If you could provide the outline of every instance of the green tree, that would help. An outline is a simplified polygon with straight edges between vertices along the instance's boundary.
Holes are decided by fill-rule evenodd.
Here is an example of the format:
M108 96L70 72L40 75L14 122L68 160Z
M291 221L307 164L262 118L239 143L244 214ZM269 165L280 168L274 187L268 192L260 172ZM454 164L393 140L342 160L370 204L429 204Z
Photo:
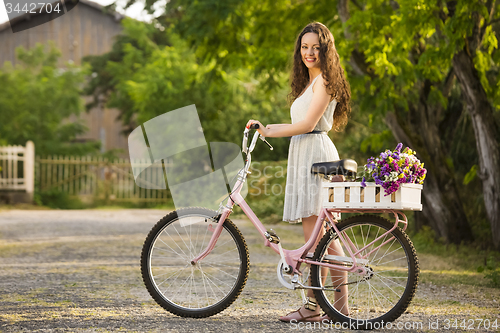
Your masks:
M58 154L83 154L95 151L99 148L99 143L72 143L77 134L83 133L86 129L79 121L71 122L66 119L72 115L78 115L83 109L83 103L80 93L87 73L85 69L68 64L65 69L55 67L60 53L51 43L49 51L45 53L43 45L37 43L37 46L27 51L20 47L16 50L16 54L21 63L15 68L8 61L0 70L0 135L3 144L23 145L29 140L34 141L37 155Z
M118 39L110 53L99 56L89 56L85 60L89 62L94 74L87 87L86 92L95 96L95 101L99 100L99 96L104 96L109 106L121 109L123 121L129 125L130 131L140 124L166 112L191 104L196 104L207 142L233 142L240 145L244 126L247 120L258 115L268 122L279 122L288 111L286 105L286 90L278 92L278 97L264 98L259 78L255 78L250 70L243 68L227 72L214 70L215 61L204 62L196 57L195 53L188 46L185 39L181 39L174 31L164 31L167 37L165 44L156 44L155 35L159 32L151 25L132 20L123 20L124 32ZM270 151L265 147L258 147L257 151L261 159L272 160L282 159L286 156L288 141L283 138L272 142L277 149ZM287 77L280 77L282 81Z
M370 154L398 140L416 149L429 170L424 190L424 216L416 214L419 224L430 223L438 235L449 242L471 241L474 237L464 207L470 204L469 196L475 196L486 210L491 226L494 244L498 248L500 243L498 182L500 174L493 172L498 164L498 88L498 58L496 32L499 28L499 3L492 0L455 1L405 0L343 0L318 2L285 0L171 0L167 4L165 13L154 23L176 34L191 47L200 65L206 66L204 78L210 78L210 84L222 87L228 75L243 71L247 80L252 83L252 77L259 82L252 97L259 93L265 98L278 100L286 90L294 39L304 25L314 20L325 23L332 31L352 88L354 120L346 129L347 137L333 135L345 145ZM482 180L483 197L477 192L463 196L464 183L474 179L475 169ZM276 107L269 113L282 122L290 121L285 107ZM252 105L257 117L262 120L261 102ZM470 129L475 140L464 139L464 135ZM155 0L145 3L151 9Z
M396 139L416 149L428 167L429 174L424 191L424 214L439 236L450 242L471 241L473 237L460 195L461 181L457 176L449 148L460 133L446 128L453 128L460 120L465 105L473 125L480 173L483 183L484 198L495 246L500 246L499 215L498 173L493 171L498 163L498 142L494 109L498 106L498 90L490 88L498 85L496 32L499 1L358 0L338 0L335 6L330 2L228 0L224 1L208 1L172 0L167 6L165 15L157 20L166 26L171 26L196 49L200 57L214 60L224 69L242 67L253 68L256 74L266 72L268 76L269 95L273 93L273 74L285 70L293 41L300 28L312 20L324 22L333 32L337 39L337 47L344 60L353 92L353 99L360 112L368 115L368 123L381 129L384 124L388 126ZM385 135L376 132L365 141L364 146L376 146ZM475 161L468 161L470 169Z
M484 203L491 226L494 247L500 248L500 194L495 190L500 184L500 173L491 172L500 161L498 147L497 126L492 106L498 103L498 93L491 90L491 84L498 85L498 70L493 59L497 57L497 41L492 25L499 8L497 1L367 1L358 6L347 0L340 0L338 4L341 18L345 24L354 65L363 77L370 76L370 92L363 100L377 106L396 138L415 147L427 162L430 176L425 185L437 190L424 192L427 206L436 206L432 211L424 210L430 220L434 222L439 235L454 242L470 239L470 229L465 221L454 169L443 133L443 128L455 126L463 107L452 102L454 89L460 88L458 99L465 100L466 110L472 122L483 184ZM497 74L487 77L487 72L492 70ZM384 96L383 100L373 98L378 96Z
M494 246L500 250L500 173L496 170L500 164L499 133L498 123L495 117L500 105L500 90L492 88L500 85L499 66L500 55L498 51L498 41L493 26L500 18L499 12L500 8L498 1L488 0L486 1L473 1L469 3L462 1L455 3L447 2L448 11L442 10L441 15L445 30L446 37L455 48L452 60L453 69L460 84L461 90L467 104L466 108L473 125L479 159L479 176L482 182L484 200L488 219L490 220ZM500 31L497 24L496 31Z

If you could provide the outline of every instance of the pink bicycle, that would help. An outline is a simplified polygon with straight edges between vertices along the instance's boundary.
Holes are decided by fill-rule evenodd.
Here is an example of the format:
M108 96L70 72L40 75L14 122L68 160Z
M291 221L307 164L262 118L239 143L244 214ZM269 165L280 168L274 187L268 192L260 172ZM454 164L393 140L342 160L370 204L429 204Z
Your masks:
M282 248L278 235L264 226L250 208L240 193L249 171L252 152L260 135L256 131L248 148L249 129L245 128L242 150L247 156L245 167L240 170L237 180L225 204L217 211L196 207L179 209L165 216L152 228L143 246L141 260L141 269L144 282L153 299L167 311L183 317L203 318L217 314L232 304L240 294L247 280L249 269L249 252L243 236L234 223L228 218L234 204L238 204L262 236L266 245L280 255L277 271L279 281L289 289L312 289L321 308L333 319L359 329L369 329L373 324L393 321L405 312L415 294L419 273L418 257L411 241L404 231L407 225L407 217L398 210L374 208L370 209L338 208L322 208L311 237L308 242L298 249L288 250ZM313 171L327 178L340 172L349 177L356 177L357 164L350 159L313 165ZM348 285L347 302L350 314L345 316L336 304L339 300L339 286ZM380 216L361 214L339 221L335 218L340 212L351 213L392 213L396 220L392 222ZM331 245L338 240L344 253L332 254ZM325 232L315 249L312 248L323 227ZM347 272L347 277L339 278L338 272Z

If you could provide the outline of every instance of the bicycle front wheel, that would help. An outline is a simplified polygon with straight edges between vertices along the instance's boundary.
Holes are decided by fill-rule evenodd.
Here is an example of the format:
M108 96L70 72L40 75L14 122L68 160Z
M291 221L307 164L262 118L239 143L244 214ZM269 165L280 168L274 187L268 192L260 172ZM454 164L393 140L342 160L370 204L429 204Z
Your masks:
M311 274L313 285L325 287L325 290L315 290L316 299L322 308L331 318L335 318L342 323L348 323L348 328L361 329L376 329L383 328L381 324L393 321L399 317L408 307L415 294L418 282L419 270L418 258L412 243L406 234L398 227L378 240L377 239L393 227L393 223L379 216L367 215L357 215L339 223L337 227L342 234L349 239L356 248L353 253L369 245L360 255L367 260L362 264L364 272L352 272L342 273L338 270L328 269L315 265L311 265ZM349 257L349 252L331 228L319 242L314 255L314 260L350 267L351 263L339 260L338 256Z
M249 269L249 258L247 246L239 230L229 219L225 220L221 234L215 246L208 256L193 265L191 261L206 248L219 221L215 211L202 208L185 208L173 212L164 217L153 227L144 244L141 257L141 269L143 280L149 292L155 301L169 312L184 317L202 318L214 315L222 311L235 301L241 292L247 280Z

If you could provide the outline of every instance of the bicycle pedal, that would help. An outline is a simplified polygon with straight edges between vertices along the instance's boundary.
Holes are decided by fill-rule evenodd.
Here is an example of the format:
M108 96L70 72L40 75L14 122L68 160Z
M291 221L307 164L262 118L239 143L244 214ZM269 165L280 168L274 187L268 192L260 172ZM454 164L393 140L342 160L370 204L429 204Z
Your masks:
M268 241L272 243L277 244L280 242L280 239L275 232L271 228L270 230L265 232L264 235Z

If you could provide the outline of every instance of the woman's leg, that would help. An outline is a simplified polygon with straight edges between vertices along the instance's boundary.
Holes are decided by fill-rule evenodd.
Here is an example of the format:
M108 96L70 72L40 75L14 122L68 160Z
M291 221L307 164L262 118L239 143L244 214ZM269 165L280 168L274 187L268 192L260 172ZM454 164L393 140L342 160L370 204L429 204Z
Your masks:
M337 310L345 315L349 315L348 302L348 286L344 285L339 288L341 291L337 293L335 298L336 300L334 305ZM306 243L308 241L313 231L318 216L314 215L303 219L302 218L303 229ZM347 282L347 272L331 269L330 272L332 283L334 285L339 285ZM328 247L328 253L332 255L345 256L339 240L337 239ZM321 228L318 238L310 251L313 251L325 233L323 228ZM322 268L321 274L324 285L328 272L328 268ZM312 289L308 289L307 293L308 297L314 297L314 293Z
M317 215L313 215L306 218L302 218L302 223L305 241L306 242L308 241L311 236L312 233L317 219ZM310 252L314 252L314 250L324 234L324 230L325 229L321 228L319 233L318 238L311 249ZM308 289L307 294L308 297L314 297L314 293L312 289ZM326 276L326 269L324 275L322 270L322 276Z
M344 285L339 287L340 291L336 293L335 301L334 306L338 311L345 315L349 315L348 298L348 285ZM337 286L348 282L347 272L338 270L330 269L331 280L333 285ZM337 239L328 247L328 253L332 255L344 256L344 252L341 246L339 239ZM322 277L326 277L328 272L328 271L322 270Z
M296 312L291 312L293 313L287 315L280 318L281 320L288 321L293 319L298 320L302 317L312 316L314 315L318 315L317 319L319 320L320 308L318 304L315 310L310 310L304 307L306 305L301 305L303 306L299 309L300 313ZM314 228L315 223L317 219L316 214L306 218L302 218L302 224L304 233L305 241L307 242L311 235ZM311 249L313 251L324 233L323 227L318 238L318 239ZM314 293L312 289L307 289L307 296L314 299ZM310 278L309 281L310 284Z

